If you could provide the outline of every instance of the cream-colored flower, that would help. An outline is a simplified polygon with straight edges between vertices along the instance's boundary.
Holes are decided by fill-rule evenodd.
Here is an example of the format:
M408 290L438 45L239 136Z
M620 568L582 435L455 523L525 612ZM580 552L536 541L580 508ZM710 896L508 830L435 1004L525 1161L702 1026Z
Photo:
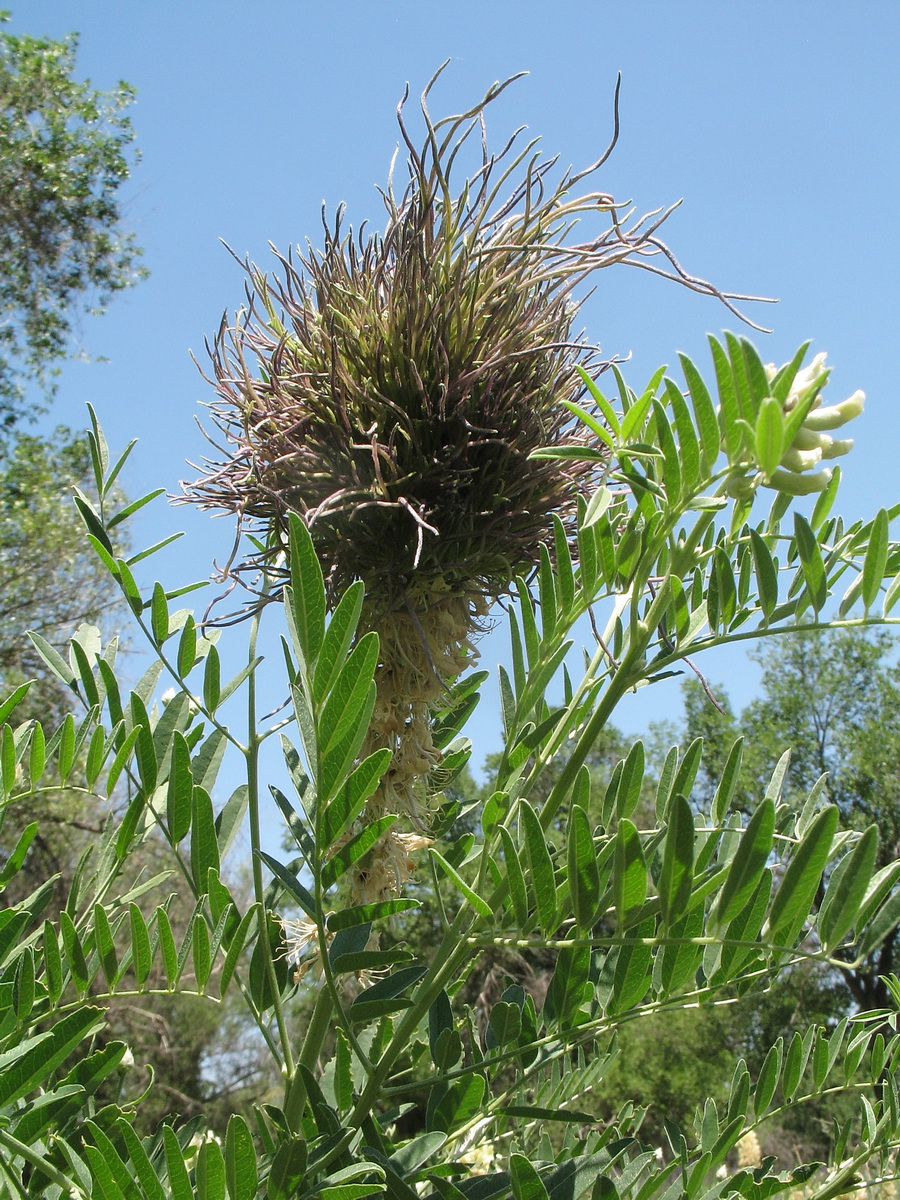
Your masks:
M373 903L389 899L401 893L404 883L412 877L417 866L412 854L432 844L432 839L416 833L398 833L391 829L380 838L371 851L354 870L351 886L351 899L354 904Z
M319 931L317 925L304 916L299 918L282 918L281 922L287 947L285 958L296 966L295 980L299 981L310 969L321 970L321 964L319 948Z
M739 1168L755 1168L761 1165L762 1157L760 1143L755 1132L751 1129L739 1139L736 1145Z
M490 1142L483 1141L473 1146L460 1156L459 1161L470 1166L472 1175L486 1175L495 1167L496 1157L494 1149Z

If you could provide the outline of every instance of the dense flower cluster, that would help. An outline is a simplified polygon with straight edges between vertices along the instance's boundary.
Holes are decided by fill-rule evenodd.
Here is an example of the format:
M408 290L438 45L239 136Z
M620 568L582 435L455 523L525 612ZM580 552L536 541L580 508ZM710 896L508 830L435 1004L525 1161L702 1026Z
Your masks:
M812 471L824 460L830 460L849 453L853 446L853 439L833 439L827 431L839 428L863 412L864 392L858 391L838 405L821 407L821 391L827 382L829 370L825 365L826 353L816 354L812 362L797 373L784 406L785 414L789 413L813 391L816 398L799 431L785 452L780 465L770 480L770 486L798 495L823 490L831 480L832 472L828 467ZM777 374L773 364L766 367L770 380Z

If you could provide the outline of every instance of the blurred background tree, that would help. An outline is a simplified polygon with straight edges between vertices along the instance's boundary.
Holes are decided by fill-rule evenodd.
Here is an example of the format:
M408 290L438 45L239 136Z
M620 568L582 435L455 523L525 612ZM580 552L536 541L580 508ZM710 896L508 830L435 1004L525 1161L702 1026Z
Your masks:
M123 81L111 92L100 92L73 77L78 35L59 40L5 35L0 35L0 421L9 426L35 405L27 399L27 386L36 385L45 400L51 398L60 361L69 353L75 320L85 311L102 312L112 295L136 282L143 274L134 234L123 229L119 190L128 179L135 156L131 148L134 135L126 110L135 92Z

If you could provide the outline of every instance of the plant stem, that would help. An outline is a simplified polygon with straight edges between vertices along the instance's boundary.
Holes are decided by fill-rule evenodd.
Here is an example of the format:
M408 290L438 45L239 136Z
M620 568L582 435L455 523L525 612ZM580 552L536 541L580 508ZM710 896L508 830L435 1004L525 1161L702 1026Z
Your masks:
M329 988L323 985L318 994L301 1049L297 1065L293 1071L286 1088L284 1111L285 1118L289 1128L298 1132L307 1096L307 1090L303 1073L297 1068L301 1066L313 1072L328 1030L333 1009L333 1001Z
M247 766L248 806L254 897L259 909L260 926L258 936L262 943L266 977L269 985L278 1029L284 1068L289 1079L294 1076L294 1060L276 975L270 942L262 872L259 779L259 756L260 740L257 728L256 672L252 665L248 677L248 731L247 746L244 752ZM256 608L252 618L248 642L248 663L254 664L263 603ZM264 598L270 588L267 576L261 592Z

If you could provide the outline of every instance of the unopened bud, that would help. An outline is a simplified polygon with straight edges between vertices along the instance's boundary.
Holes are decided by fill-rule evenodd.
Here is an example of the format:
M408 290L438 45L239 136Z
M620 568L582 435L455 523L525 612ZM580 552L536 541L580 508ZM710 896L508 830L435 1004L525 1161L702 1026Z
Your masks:
M824 468L817 472L810 474L799 474L795 472L778 468L773 473L768 483L768 487L796 496L801 496L823 491L828 485L832 477L832 469Z
M826 439L822 447L822 455L823 459L833 459L848 454L853 447L854 443L854 439L833 439L825 435L819 435Z
M804 423L807 428L815 431L828 430L838 428L862 413L864 405L865 395L863 391L858 390L846 400L837 405L814 409L808 415Z
M781 459L781 465L789 471L798 472L809 470L820 462L823 456L822 448L818 446L814 449L804 450L797 449L796 446L790 446Z

